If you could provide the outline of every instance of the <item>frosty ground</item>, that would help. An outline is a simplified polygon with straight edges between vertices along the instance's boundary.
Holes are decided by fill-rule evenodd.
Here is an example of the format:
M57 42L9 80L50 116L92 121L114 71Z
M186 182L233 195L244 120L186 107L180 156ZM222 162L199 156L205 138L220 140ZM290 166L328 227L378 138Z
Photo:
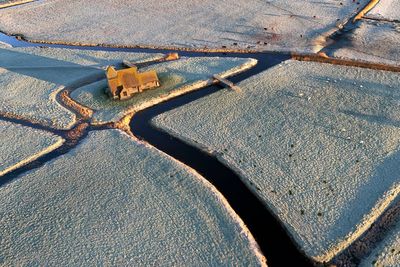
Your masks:
M9 172L25 164L30 162L62 145L64 139L60 137L45 131L34 129L13 123L0 120L0 144L1 148L0 153L0 160L1 164L0 169L0 177Z
M66 87L78 82L83 82L91 77L103 77L104 71L101 67L114 64L121 64L123 59L138 62L146 59L159 58L162 54L130 53L93 51L61 49L45 48L0 48L0 86L3 88L0 91L0 112L4 115L26 119L59 129L69 129L76 123L76 117L73 112L63 107L56 99L57 94Z
M360 266L365 267L373 265L378 266L398 266L400 261L400 222L398 222L393 228L386 236L382 242L372 251L368 257L362 260Z
M242 93L224 90L161 115L154 120L154 124L200 149L210 152L239 174L245 183L281 221L302 251L317 262L333 262L356 246L364 250L362 265L398 265L399 223L395 224L376 241L362 242L371 231L370 226L385 218L389 208L399 202L400 78L398 73L291 60L239 83ZM263 265L264 259L248 229L219 192L191 168L180 163L146 143L138 141L124 128L127 134L117 130L92 131L72 150L39 167L33 167L0 189L0 246L0 265L81 265L104 264L229 265ZM119 46L167 47L177 49L299 52L352 60L354 65L366 61L391 67L400 65L399 0L382 0L358 21L351 20L369 1L285 1L144 1L45 0L0 10L0 30L10 34L21 34L28 40L42 42ZM153 66L160 74L162 88L144 94L125 102L112 102L102 92L106 85L103 66L118 65L125 59L136 62L163 57L157 53L127 53L45 48L13 48L0 42L0 117L17 118L18 123L0 120L1 152L0 178L7 178L7 173L60 146L64 140L50 132L20 125L33 122L43 128L72 129L82 117L58 98L62 90L70 87L72 100L94 111L87 119L95 129L100 124L117 121L126 115L212 83L211 75L217 73L228 76L254 66L255 60L224 58L186 58ZM107 127L123 127L117 123ZM395 212L392 220L399 220Z
M161 261L168 264L185 264L224 265L234 262L252 265L265 265L265 259L247 228L216 189L198 174L148 145L135 141L132 137L116 130L89 133L82 145L44 166L21 175L0 190L2 205L1 244L3 248L0 257L1 263L6 265L31 264L69 265L138 263L146 265ZM56 94L62 90L89 78L104 75L104 66L111 64L120 66L123 59L138 62L161 58L163 54L93 52L89 51L45 48L11 48L3 45L0 52L3 90L2 99L2 116L19 118L19 122L30 121L41 125L69 130L76 121L76 114L60 104ZM164 88L141 96L141 102L127 102L123 105L115 105L117 110L113 112L109 102L105 101L104 87L95 87L101 90L92 98L108 121L116 121L127 110L159 101L163 97L197 89L213 82L212 74L231 75L256 64L256 60L228 58L189 58L157 65ZM0 122L2 143L7 149L3 149L0 158L2 162L1 176L60 146L64 140L46 131L33 129L10 122ZM120 188L126 188L120 201L109 201L121 194ZM27 234L19 235L22 228ZM10 209L10 205L17 205L16 209ZM130 192L127 186L130 182L132 186ZM97 239L95 243L87 239Z
M368 0L348 1L290 1L286 0L262 1L229 0L217 1L174 0L164 1L136 1L120 0L111 2L103 0L76 0L72 1L60 0L48 0L23 6L15 10L10 9L0 10L0 30L15 34L23 34L27 39L36 40L88 44L104 44L155 47L207 48L249 49L289 51L314 51L319 44L314 41L356 14ZM69 14L62 17L58 14Z
M400 65L400 15L400 0L385 0L378 3L376 7L371 10L358 24L356 28L342 37L337 43L326 49L327 54L331 56L349 59L361 60L395 65Z
M398 129L399 111L397 87L400 83L400 75L394 73L316 63L289 61L238 84L243 93L224 90L159 116L154 121L155 125L195 145L212 152L239 173L255 194L259 195L283 222L307 255L320 262L328 261L365 231L395 197L400 188L397 162L400 158L398 150L400 134Z
M230 264L261 265L265 263L252 236L221 195L201 176L152 147L134 140L126 134L116 130L91 132L86 140L68 154L52 161L34 171L22 176L12 183L1 188L0 193L0 206L1 222L0 226L1 264L8 265L49 265L53 266L68 265L152 265L156 264L179 265L226 265Z
M216 50L282 51L307 53L312 52L322 52L330 56L398 65L399 59L399 15L400 5L398 0L380 0L378 5L357 22L351 20L370 0L319 1L288 1L284 0L264 1L182 1L137 1L117 0L111 4L107 1L57 0L47 0L34 2L16 9L0 9L0 30L12 34L20 34L31 41L94 45L103 44L120 46ZM60 13L69 15L59 17Z
M14 6L26 3L32 2L35 0L0 0L0 9L3 8L11 7Z
M166 62L141 69L140 71L146 71L146 69L152 69L157 71L160 81L161 87L156 90L149 90L127 101L113 101L104 93L105 89L108 85L105 79L83 87L79 88L71 93L71 97L79 103L95 111L92 120L94 124L102 124L119 120L126 114L141 110L145 108L187 92L202 88L213 83L213 74L218 74L225 77L241 72L255 65L257 61L253 59L225 58L205 58L185 58L172 62Z

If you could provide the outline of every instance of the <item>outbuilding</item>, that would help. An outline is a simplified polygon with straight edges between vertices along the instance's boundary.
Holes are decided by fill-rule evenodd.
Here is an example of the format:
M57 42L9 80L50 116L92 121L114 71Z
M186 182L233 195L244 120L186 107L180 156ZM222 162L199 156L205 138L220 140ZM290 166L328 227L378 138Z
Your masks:
M123 100L128 99L132 97L136 94L144 91L150 89L155 88L161 86L156 72L153 70L141 73L138 72L137 67L133 67L120 70L116 70L113 66L108 66L106 70L106 74L108 82L108 87L106 91L113 99L118 99Z

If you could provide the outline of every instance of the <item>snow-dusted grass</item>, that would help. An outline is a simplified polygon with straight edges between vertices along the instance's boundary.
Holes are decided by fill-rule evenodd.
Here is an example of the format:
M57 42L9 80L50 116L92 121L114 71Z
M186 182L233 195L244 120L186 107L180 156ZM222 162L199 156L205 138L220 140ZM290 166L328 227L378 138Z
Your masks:
M125 101L114 100L108 97L105 93L105 89L108 85L106 80L100 81L78 89L71 93L71 97L76 101L94 110L93 123L105 123L118 120L128 113L142 109L155 104L159 102L186 92L201 88L211 83L213 74L220 74L223 76L229 76L235 73L242 71L255 65L257 61L253 59L231 58L208 58L183 58L177 61L165 62L145 68L139 71L145 71L148 69L153 69L157 71L161 83L161 87L138 94L129 100Z
M111 1L103 0L47 0L40 3L33 3L26 7L21 7L17 10L0 10L0 29L10 33L22 33L29 39L92 44L104 43L116 45L131 45L196 48L221 48L225 46L232 49L243 49L312 51L314 45L313 40L319 35L328 31L357 12L369 0L345 0L341 1L335 0L316 1L308 0L297 1L287 0L258 1L250 0L222 0L218 1L174 0L161 1L157 0L138 1L124 0Z
M91 132L86 139L69 153L48 163L36 170L22 176L0 190L0 212L1 216L0 233L0 254L1 264L7 266L44 266L152 266L156 265L175 266L256 266L265 262L248 230L216 189L198 174L150 146L134 140L124 133L117 130Z
M397 194L400 189L399 149L400 131L400 74L373 70L307 62L288 61L238 84L244 93L236 93L229 90L223 90L156 117L154 124L191 143L213 153L235 170L249 186L279 218L306 254L318 261L328 261L366 230L369 226Z
M381 0L375 7L375 8L370 11L367 16L368 17L373 17L379 19L383 18L384 19L395 20L399 20L400 18L400 0Z
M365 267L369 266L386 267L392 267L399 266L400 262L400 221L386 236L384 240L376 247L366 259L362 260L360 266Z
M56 100L57 93L65 87L78 81L84 81L86 77L93 75L98 75L105 72L99 67L111 64L121 63L123 59L138 61L161 55L157 54L131 53L92 51L44 48L1 48L0 50L0 113L6 113L41 123L56 128L69 129L75 122L75 114L61 106Z
M395 65L400 65L400 27L398 23L380 22L369 20L362 20L354 31L345 38L341 39L337 44L327 50L327 54L331 56L348 59L368 61L376 63L381 63Z
M0 0L0 9L3 8L9 7L22 4L32 2L36 0Z
M35 1L33 0L0 0L0 4L13 3L17 3L29 1Z
M349 59L369 61L376 63L381 63L395 65L400 65L400 24L395 22L389 22L392 20L400 20L400 0L380 0L376 6L365 15L365 17L377 19L383 21L379 21L364 19L358 24L356 29L347 35L346 38L341 38L338 43L327 50L327 54L332 56Z
M0 120L0 176L5 174L32 161L41 156L61 146L64 141L61 137L52 134L41 130L39 130Z

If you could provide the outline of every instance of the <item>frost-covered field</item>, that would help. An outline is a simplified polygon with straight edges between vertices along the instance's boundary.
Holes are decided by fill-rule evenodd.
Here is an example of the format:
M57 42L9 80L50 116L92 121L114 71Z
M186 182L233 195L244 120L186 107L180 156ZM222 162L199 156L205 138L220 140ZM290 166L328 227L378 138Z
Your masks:
M399 20L400 10L400 0L382 0L365 16L367 17L371 17L379 19L398 20Z
M0 212L1 216L0 233L0 254L1 264L5 266L151 266L157 265L174 266L225 266L229 265L252 266L263 265L264 259L247 229L220 194L203 177L150 146L138 142L119 130L94 131L79 145L67 154L50 162L43 166L20 177L0 190Z
M32 3L27 6L22 6L16 10L0 10L0 29L9 33L20 33L30 39L41 40L97 44L102 43L117 45L138 45L155 47L166 46L198 48L216 48L247 49L297 51L314 51L314 39L335 27L340 23L355 14L369 0L332 0L318 1L304 0L300 1L284 0L261 1L233 0L210 1L184 0L169 0L165 1L153 0L141 1L119 0L110 2L106 0L48 0L41 2Z
M366 258L361 262L360 266L365 267L372 266L383 267L392 267L399 266L400 262L400 221L386 236L384 240L371 252L370 256Z
M66 140L52 133L1 120L1 117L22 119L57 129L70 130L78 121L72 108L65 107L60 103L67 100L70 107L83 105L82 109L92 116L89 128L85 122L68 134L68 138L83 138L74 149L40 166L31 163L32 168L0 188L0 266L252 266L265 265L265 259L246 226L219 192L195 171L146 143L115 129L99 130L99 125L110 122L107 127L126 128L132 113L213 83L212 74L228 77L253 67L257 61L249 58L217 57L191 57L152 65L139 70L156 69L162 87L144 92L127 101L110 100L106 95L105 65L118 65L124 60L139 62L163 58L161 53L135 53L43 48L13 48L0 40L0 178L8 179L10 172L61 146ZM241 177L246 184L280 220L303 253L316 262L354 264L384 266L400 266L400 223L388 231L392 224L379 224L396 219L397 213L390 208L400 203L400 73L290 60L239 83L242 93L225 89L160 115L153 120L154 125L189 143L213 154ZM353 60L354 65L363 61L400 66L400 0L382 0L354 24L349 21L371 0L273 0L269 1L241 0L200 1L192 0L68 0L0 0L0 32L21 35L31 41L84 45L137 46L157 48L239 51L285 51L289 53L319 53L321 62L323 53L331 57ZM71 101L58 95L66 87L72 90ZM3 41L13 43L12 38L4 36ZM7 8L23 2L32 3Z
M349 59L363 60L370 61L377 63L382 63L396 65L400 65L400 24L398 21L400 18L400 0L385 0L379 2L361 21L354 31L347 35L347 38L342 38L330 49L328 49L328 55ZM397 22L392 22L392 20L397 20ZM372 20L367 18L374 18Z
M5 113L42 123L42 124L57 128L66 129L71 128L75 121L75 114L61 106L56 100L56 96L64 87L75 83L93 75L100 75L105 72L99 67L111 64L121 63L123 59L134 61L140 61L147 58L160 57L161 54L132 53L75 50L46 48L12 48L0 47L0 113Z
M399 149L400 131L400 116L399 93L400 75L395 73L315 63L289 61L239 83L243 93L224 90L158 116L153 123L179 137L214 153L242 176L243 180L257 193L281 220L307 255L319 261L327 261L343 249L368 228L376 218L398 193L400 189Z
M76 101L94 110L95 110L92 121L95 123L105 123L118 120L128 113L137 110L153 105L163 100L174 97L183 93L201 88L213 82L212 74L218 74L225 77L249 68L255 65L257 61L253 59L229 58L194 58L183 58L177 61L167 62L151 66L140 70L145 72L148 68L156 70L162 86L156 89L146 91L126 101L111 100L104 92L107 85L107 80L103 80L78 89L71 93L71 97Z
M39 157L61 146L64 141L63 138L41 130L34 129L20 125L0 120L0 176L34 160Z
M396 24L381 22L370 20L362 20L354 32L342 41L339 41L327 54L336 57L348 59L361 60L394 65L400 65L400 26Z
M36 0L0 0L0 8L1 8L17 5L25 3L27 3L35 1Z

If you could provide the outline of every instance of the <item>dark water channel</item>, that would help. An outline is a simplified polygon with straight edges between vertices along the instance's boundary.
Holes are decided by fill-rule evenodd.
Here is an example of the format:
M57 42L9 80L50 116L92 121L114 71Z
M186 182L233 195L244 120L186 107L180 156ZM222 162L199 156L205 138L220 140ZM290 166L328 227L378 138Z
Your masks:
M221 89L220 85L215 85L183 95L159 104L139 112L134 116L130 124L131 129L134 135L159 149L196 170L215 186L224 196L235 211L241 218L250 230L267 259L268 266L312 266L311 262L299 251L281 224L265 206L248 188L236 173L213 156L174 137L163 131L152 126L151 121L155 116L194 101ZM288 54L262 53L251 54L243 53L212 53L179 51L180 56L195 57L228 57L255 58L260 62L252 69L228 79L235 83L241 81L280 63L290 58ZM87 47L47 44L35 44L20 40L0 33L0 41L7 43L15 47L26 47L41 46L59 48L128 52L162 53L177 52L170 50L127 48L116 48L96 46L92 47ZM38 167L49 161L66 153L87 135L88 130L101 130L101 128L89 127L85 134L78 140L52 152L25 166L6 175L0 185L5 184L25 172ZM65 137L65 133L61 132L57 134Z
M194 169L207 179L210 182L221 192L235 211L245 223L253 235L267 259L268 266L312 266L312 264L297 248L284 229L281 224L265 206L248 188L242 181L238 174L222 163L215 157L179 139L160 129L156 128L151 124L151 120L158 115L196 100L222 89L222 87L215 85L173 99L136 113L131 122L131 129L135 136L147 142ZM251 76L286 59L288 56L278 55L272 55L264 54L262 61L258 54L259 65L254 69L228 79L235 83Z

